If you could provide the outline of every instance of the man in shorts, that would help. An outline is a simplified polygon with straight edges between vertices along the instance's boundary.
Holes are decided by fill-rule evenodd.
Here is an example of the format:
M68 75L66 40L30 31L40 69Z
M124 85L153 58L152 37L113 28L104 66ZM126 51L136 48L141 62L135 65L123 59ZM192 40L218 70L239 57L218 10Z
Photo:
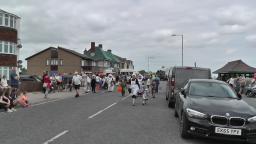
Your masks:
M79 97L79 91L81 84L82 77L77 73L79 72L75 72L73 78L72 79L72 83L76 91L76 93L75 97Z

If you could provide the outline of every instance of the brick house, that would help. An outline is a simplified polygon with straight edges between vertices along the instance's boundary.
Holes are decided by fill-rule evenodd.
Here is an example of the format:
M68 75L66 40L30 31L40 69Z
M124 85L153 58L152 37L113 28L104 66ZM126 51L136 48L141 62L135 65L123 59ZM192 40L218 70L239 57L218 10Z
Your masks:
M92 64L92 62L91 58L72 50L60 47L56 48L54 47L50 47L33 55L27 58L26 57L27 63L28 74L33 75L42 75L44 71L47 71L52 75L56 73L73 73L76 71L80 72L83 71L92 71L92 68L87 66Z
M27 58L26 57L27 62L27 66L28 74L33 75L42 75L45 70L51 73L49 74L60 73L74 73L75 71L82 72L82 71L86 72L90 72L98 74L99 73L118 73L122 72L125 73L129 72L133 72L134 70L133 62L131 61L113 54L111 50L104 51L101 43L96 48L95 42L91 42L91 48L87 51L85 49L83 54L76 52L72 50L60 47L56 48L50 47L35 54Z
M19 34L20 28L20 17L17 16L11 13L4 11L0 9L0 74L2 75L6 75L9 80L9 74L11 69L13 68L17 69L17 63L19 59L19 49L22 47L20 43L20 38Z

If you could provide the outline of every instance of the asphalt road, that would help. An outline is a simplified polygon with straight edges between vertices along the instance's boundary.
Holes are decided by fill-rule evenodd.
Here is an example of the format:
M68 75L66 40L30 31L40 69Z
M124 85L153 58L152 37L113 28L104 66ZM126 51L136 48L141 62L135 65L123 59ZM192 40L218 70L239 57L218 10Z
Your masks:
M207 144L234 144L234 142L228 142L197 138L192 138L188 140L184 140L180 138L179 133L178 120L173 115L173 110L168 108L165 99L164 91L160 91L160 92L155 99L150 99L148 105L142 106L140 97L137 100L136 106L132 106L130 97L124 98L116 93L102 93L82 95L80 98L69 98L62 100L35 106L27 109L18 109L18 111L13 113L0 113L0 144Z

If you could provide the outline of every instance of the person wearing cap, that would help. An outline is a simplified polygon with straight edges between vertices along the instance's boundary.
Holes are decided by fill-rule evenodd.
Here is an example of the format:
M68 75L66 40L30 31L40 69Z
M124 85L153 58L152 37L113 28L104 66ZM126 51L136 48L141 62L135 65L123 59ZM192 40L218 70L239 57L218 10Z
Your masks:
M82 77L78 74L77 70L74 74L73 78L72 79L72 84L73 84L76 91L76 93L75 97L79 97L79 91L81 83Z

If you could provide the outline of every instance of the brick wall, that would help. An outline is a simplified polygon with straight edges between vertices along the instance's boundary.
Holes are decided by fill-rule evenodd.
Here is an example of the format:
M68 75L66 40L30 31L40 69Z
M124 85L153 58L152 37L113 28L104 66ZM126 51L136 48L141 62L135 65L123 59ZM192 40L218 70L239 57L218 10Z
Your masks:
M27 66L28 74L33 75L40 75L40 76L42 75L44 71L50 71L50 66L47 66L46 63L47 59L51 57L51 49L48 49L48 50L41 53L33 57L28 60L27 61Z
M5 27L1 27L0 25L0 40L6 41L10 42L17 43L17 30L15 29Z
M16 67L17 65L17 56L16 55L8 54L0 54L0 66L1 66Z
M81 72L81 59L80 57L61 49L58 49L58 53L59 59L62 59L63 61L63 65L58 67L59 73L74 73L76 71Z

